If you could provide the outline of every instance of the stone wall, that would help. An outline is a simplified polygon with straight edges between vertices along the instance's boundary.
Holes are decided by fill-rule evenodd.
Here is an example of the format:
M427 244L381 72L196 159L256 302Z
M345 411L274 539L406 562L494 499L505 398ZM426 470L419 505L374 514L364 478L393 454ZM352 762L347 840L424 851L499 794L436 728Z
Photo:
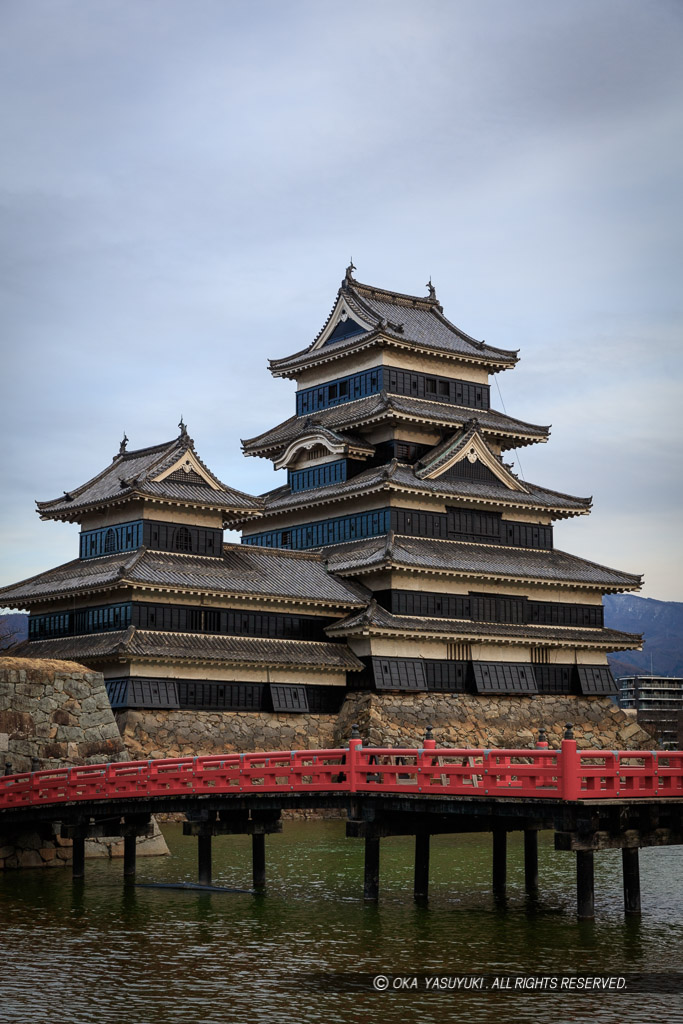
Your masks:
M559 748L566 723L572 722L578 747L610 749L652 749L655 745L653 737L636 723L635 716L621 710L607 697L587 697L569 696L503 697L456 694L419 693L411 694L380 694L360 692L348 695L339 715L333 738L334 746L342 745L348 738L353 722L358 723L364 744L374 746L419 745L428 724L433 726L437 746L480 748L534 746L540 727L546 727L550 748Z
M126 711L117 713L119 729L132 758L175 757L241 751L304 749L343 745L348 739L353 722L358 722L364 742L371 745L419 744L427 726L432 724L437 745L468 747L530 747L535 744L540 726L546 727L551 747L559 747L566 723L572 722L579 746L609 749L652 749L655 744L652 736L636 723L635 716L619 709L609 698L567 696L493 697L464 694L407 693L381 694L361 692L348 694L339 715L177 711Z
M4 657L0 661L0 759L11 762L14 772L30 771L33 757L39 759L41 768L47 768L127 759L127 754L110 707L102 675L88 670L74 662Z
M130 710L115 713L122 738L132 759L205 755L232 752L318 748L331 746L337 720L337 715L292 714L237 712L217 712L181 710L140 711Z
M36 760L38 769L129 760L129 755L118 729L107 695L102 675L71 662L7 657L0 657L0 773L8 761L14 772L30 771ZM0 868L60 866L71 861L71 841L58 838L46 839L35 833L0 834ZM122 842L114 838L86 842L86 857L122 856ZM154 837L138 839L138 855L154 855L169 852L156 826Z

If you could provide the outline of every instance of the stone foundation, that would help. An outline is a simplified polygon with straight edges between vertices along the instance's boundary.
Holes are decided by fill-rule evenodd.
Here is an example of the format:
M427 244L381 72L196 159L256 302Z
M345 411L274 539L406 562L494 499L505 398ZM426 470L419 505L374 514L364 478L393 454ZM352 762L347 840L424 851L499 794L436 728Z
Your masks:
M37 833L24 833L19 835L14 835L5 840L0 839L0 869L64 867L72 862L72 841L55 836L52 840L43 839ZM87 859L98 858L123 858L123 848L124 842L122 838L105 838L86 840L85 847L85 855ZM154 821L154 832L152 836L138 838L136 845L137 856L157 856L170 854L167 845L158 825Z
M635 716L621 710L608 697L586 697L541 695L534 697L502 697L461 694L416 693L412 694L382 694L359 692L348 695L339 715L334 734L334 746L342 745L348 740L353 722L358 723L364 744L372 746L420 745L427 725L432 725L437 746L480 748L509 747L534 747L540 727L546 727L550 748L559 748L566 723L572 722L578 747L610 749L653 749L654 738L636 723Z
M6 657L0 657L0 773L7 761L11 764L13 772L31 771L35 764L38 769L129 760L129 754L119 732L107 695L102 675L73 662ZM35 833L0 834L0 869L60 866L71 862L71 840L45 839ZM123 840L106 838L86 842L86 857L122 856ZM153 837L138 839L138 855L155 855L168 853L168 848L157 826Z
M119 730L132 759L140 759L218 754L229 752L322 748L332 746L337 715L287 714L239 712L216 712L180 710L141 711L131 710L116 713Z
M0 661L0 760L11 762L14 772L30 771L34 757L43 768L126 760L128 756L111 710L102 675L72 662L3 657Z

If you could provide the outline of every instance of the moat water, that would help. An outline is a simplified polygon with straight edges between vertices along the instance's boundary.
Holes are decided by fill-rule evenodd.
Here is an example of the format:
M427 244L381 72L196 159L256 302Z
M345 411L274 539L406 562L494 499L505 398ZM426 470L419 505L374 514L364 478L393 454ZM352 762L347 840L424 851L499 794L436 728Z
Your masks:
M489 836L435 837L432 842L431 897L427 908L412 899L412 839L382 840L381 895L377 906L362 902L363 842L345 838L343 822L285 822L283 834L266 839L268 886L265 896L144 888L122 884L122 861L87 861L85 883L72 884L69 869L9 872L0 878L0 1024L329 1024L436 1024L466 1022L683 1022L683 990L665 992L666 979L683 970L683 847L641 851L642 919L623 918L620 853L596 854L596 921L576 921L574 855L553 851L551 833L540 835L540 896L533 900L524 893L521 837L513 834L509 841L508 894L503 902L491 893ZM373 991L370 979L379 974L410 977L416 972L429 975L598 973L658 975L649 993L532 991ZM196 881L196 841L182 836L180 824L164 827L172 857L138 859L138 881ZM249 888L251 846L244 836L214 839L214 883Z

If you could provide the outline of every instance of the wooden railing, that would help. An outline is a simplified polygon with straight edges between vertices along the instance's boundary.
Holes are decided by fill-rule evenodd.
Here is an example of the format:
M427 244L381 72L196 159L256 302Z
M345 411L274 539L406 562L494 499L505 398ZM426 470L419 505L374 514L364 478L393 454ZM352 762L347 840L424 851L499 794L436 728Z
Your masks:
M603 798L683 798L683 752L578 750L575 739L565 739L560 750L536 749L481 749L438 748L432 739L419 748L364 748L359 739L351 739L348 748L242 753L79 766L0 776L0 809L44 806L81 801L263 793L398 793L440 796L539 798L571 801Z

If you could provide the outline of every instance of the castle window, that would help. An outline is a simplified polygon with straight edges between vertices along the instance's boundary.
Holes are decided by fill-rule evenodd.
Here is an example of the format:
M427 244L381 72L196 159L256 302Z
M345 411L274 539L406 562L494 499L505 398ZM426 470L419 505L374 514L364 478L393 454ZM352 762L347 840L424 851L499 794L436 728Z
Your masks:
M437 384L436 379L427 377L425 380L425 393L430 394L436 394L437 390Z
M175 549L179 551L192 551L192 540L190 531L185 527L181 527L176 530L175 537Z
M439 380L439 394L442 396L449 397L450 391L449 386L449 382L444 380Z
M327 453L327 449L322 445L315 445L307 451L307 460L311 461L318 458L324 457Z
M447 645L448 649L448 660L468 661L472 659L471 643L463 642L461 643L450 643Z
M104 549L105 554L115 552L117 548L116 537L115 531L113 529L109 529L106 534L105 538Z

